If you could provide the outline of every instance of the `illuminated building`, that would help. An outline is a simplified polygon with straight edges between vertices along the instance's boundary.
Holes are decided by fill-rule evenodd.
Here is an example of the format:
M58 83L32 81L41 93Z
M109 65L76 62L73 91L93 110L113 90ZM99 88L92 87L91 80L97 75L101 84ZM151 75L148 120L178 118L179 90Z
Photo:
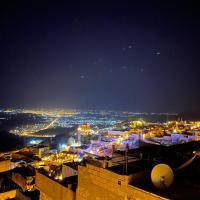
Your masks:
M71 176L59 181L60 180L55 180L41 172L42 171L37 171L36 174L36 188L38 188L40 192L40 200L75 200L76 198L76 192L75 194L77 181L77 176Z
M123 160L119 160L117 165L109 165L112 160L105 160L108 164L101 165L102 162L94 162L94 160L86 162L86 166L78 166L78 177L77 200L91 200L95 199L102 200L113 200L117 199L124 200L153 200L176 199L194 199L198 199L200 194L199 190L195 189L199 186L199 168L200 161L199 154L200 142L193 142L195 141L184 144L177 144L173 146L148 145L144 146L139 149L122 152ZM186 155L190 155L189 159L184 156ZM131 160L129 160L129 156L132 156ZM180 162L180 158L183 158L182 162ZM198 177L196 177L197 173Z
M116 199L124 200L128 200L126 199L132 200L136 199L147 200L162 200L167 199L152 193L133 186L129 184L129 183L131 179L131 175L121 175L111 171L110 170L99 167L92 165L88 164L85 166L79 166L78 173L78 184L76 200L92 200L96 199L101 200L118 200Z
M78 173L78 164L80 163L76 162L70 162L68 163L64 163L62 166L62 178L64 178L77 175Z
M8 175L10 175L10 173L6 172L2 172L4 173L0 173L1 186L0 189L0 199L3 200L11 199L16 197L16 192L19 187L18 185L13 182L9 177L8 179Z
M12 170L2 173L0 173L0 199L3 200L11 199L20 200L39 200L39 191L35 189L31 190L32 191L27 191L28 187L30 190L30 188L27 184L26 179L24 176L24 174L26 170L22 169L21 172L17 173L16 170ZM12 175L15 174L14 176Z
M15 163L14 163L9 160L1 159L0 162L0 173L3 172L8 171L14 168L15 167Z
M89 124L83 124L78 127L78 131L83 135L88 135L94 132L93 131L92 129L91 129Z
M48 146L38 145L40 146L33 147L31 148L34 154L41 158L45 153L46 152L51 148Z
M18 185L19 185L21 189L25 192L25 191L30 190L34 188L35 172L34 168L33 168L30 166L26 167L19 167L15 168L13 172L12 173L12 178L13 182L14 182Z
M193 131L195 139L197 141L199 141L200 139L200 130L195 130Z

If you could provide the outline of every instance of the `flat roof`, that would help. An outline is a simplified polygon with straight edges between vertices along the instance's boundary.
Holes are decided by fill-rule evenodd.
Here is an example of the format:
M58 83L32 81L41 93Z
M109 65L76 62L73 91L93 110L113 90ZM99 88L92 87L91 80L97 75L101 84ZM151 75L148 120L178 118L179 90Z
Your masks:
M200 165L200 159L198 156L193 162L193 163L186 168L182 170L175 172L174 173L174 181L172 185L168 189L162 190L157 189L152 183L151 180L150 175L151 171L142 171L144 172L140 174L140 176L134 178L130 184L139 188L150 192L163 197L175 200L192 199L199 199L200 197L200 173L199 169Z
M37 169L37 172L56 182L59 184L60 184L66 187L71 184L72 185L71 190L74 191L76 190L78 181L78 175L70 176L71 177L66 177L61 181L57 180L52 177L48 176L48 172L42 168L41 169Z
M29 166L24 166L20 167L17 167L13 169L14 174L15 173L18 173L25 178L29 176L35 176L35 169L33 167Z
M189 199L199 199L200 197L200 157L198 156L197 156L190 165L180 170L176 171L175 171L173 167L172 168L174 172L174 181L171 187L165 190L160 190L158 189L152 184L151 179L151 171L153 167L157 164L160 164L154 161L150 162L147 160L139 160L134 162L128 163L127 167L127 171L126 173L125 166L126 165L120 165L109 167L108 170L112 170L111 171L121 175L132 175L133 178L129 184L131 185L150 192L155 194L166 198L178 200Z

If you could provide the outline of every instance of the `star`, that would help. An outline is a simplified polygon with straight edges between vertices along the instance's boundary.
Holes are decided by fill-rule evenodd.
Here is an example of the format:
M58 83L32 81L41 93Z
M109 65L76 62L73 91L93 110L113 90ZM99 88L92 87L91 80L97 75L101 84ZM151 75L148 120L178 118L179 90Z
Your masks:
M144 72L144 68L140 68L140 72L143 73Z
M125 46L123 49L122 47L122 51L125 51L126 50Z
M128 48L131 49L132 47L132 45L129 45Z
M124 65L120 68L125 69L127 69L127 67L128 66Z
M86 77L83 75L81 75L80 78L83 79Z

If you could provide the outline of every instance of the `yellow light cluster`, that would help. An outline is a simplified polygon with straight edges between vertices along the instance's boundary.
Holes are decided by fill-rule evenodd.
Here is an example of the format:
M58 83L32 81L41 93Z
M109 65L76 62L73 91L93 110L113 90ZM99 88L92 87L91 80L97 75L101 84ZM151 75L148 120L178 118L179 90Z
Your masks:
M78 155L77 154L67 153L56 153L58 154L53 154L49 156L43 157L42 160L46 165L59 165L65 162L69 162L76 161L78 159Z
M131 121L129 124L129 125L131 128L135 128L140 126L144 126L145 125L145 121L141 120L136 120L138 121Z
M56 111L40 110L24 110L23 113L29 113L39 115L43 115L56 116L71 115L75 115L79 114L79 112L71 111L64 111L60 110L62 111L56 110Z

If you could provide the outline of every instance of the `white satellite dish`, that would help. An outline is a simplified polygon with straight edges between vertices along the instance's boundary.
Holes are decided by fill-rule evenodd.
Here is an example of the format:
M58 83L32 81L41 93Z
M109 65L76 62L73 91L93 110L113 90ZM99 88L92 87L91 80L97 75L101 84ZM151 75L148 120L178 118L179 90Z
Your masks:
M159 164L157 165L152 169L151 174L151 180L154 186L159 189L166 189L171 186L171 183L172 185L174 179L174 175L172 170L168 165L164 164Z

